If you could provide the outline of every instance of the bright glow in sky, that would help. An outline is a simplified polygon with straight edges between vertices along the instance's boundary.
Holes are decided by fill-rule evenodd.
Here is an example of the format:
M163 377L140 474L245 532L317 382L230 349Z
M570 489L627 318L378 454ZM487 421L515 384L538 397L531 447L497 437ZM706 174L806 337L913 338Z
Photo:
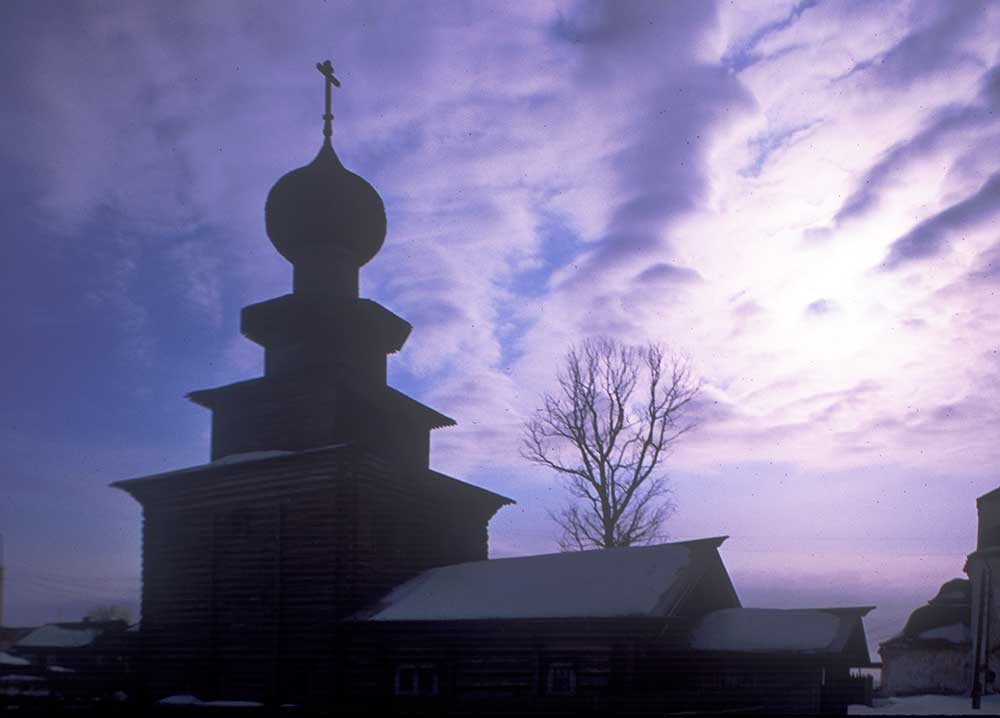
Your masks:
M239 307L289 291L291 268L270 246L262 226L265 194L279 175L312 159L321 139L322 84L312 64L330 56L344 85L335 95L334 145L347 166L371 181L386 201L390 230L383 251L362 272L362 292L414 323L414 333L389 366L392 384L460 421L433 438L433 466L516 499L491 523L491 550L496 557L553 550L557 533L545 511L562 503L560 487L517 455L519 426L548 386L569 343L598 332L635 342L658 340L689 354L705 384L700 427L669 460L678 508L670 530L677 539L729 534L723 555L746 605L879 604L867 622L872 637L887 638L961 566L975 542L975 497L1000 484L1000 315L995 298L1000 282L1000 4L993 2L814 0L737 3L690 2L378 3L7 3L2 27L1 204L5 227L2 432L4 471L0 524L8 549L6 624L73 618L94 602L138 597L140 508L108 482L206 461L208 413L182 400L183 393L260 374L261 350L238 335Z

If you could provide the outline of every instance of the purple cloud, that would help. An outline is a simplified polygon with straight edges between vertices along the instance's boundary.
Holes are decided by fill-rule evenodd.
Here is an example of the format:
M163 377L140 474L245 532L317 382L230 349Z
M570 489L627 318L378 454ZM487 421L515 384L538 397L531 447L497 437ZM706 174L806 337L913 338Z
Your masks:
M697 52L706 35L715 29L717 20L712 2L675 5L659 3L587 3L579 3L553 26L553 35L574 46L579 86L592 98L594 111L607 112L618 122L621 145L610 159L617 179L606 201L613 207L600 242L579 266L574 278L582 282L620 263L662 250L665 244L663 233L669 223L698 206L706 191L705 153L710 132L720 123L753 103L743 86L723 68L696 60Z
M805 312L808 316L819 317L835 312L839 310L839 306L835 301L828 299L818 299L807 305Z
M923 221L890 245L888 256L880 267L885 271L894 270L913 261L929 258L941 253L946 248L949 237L954 233L973 228L1000 211L1000 172L996 172L972 195Z
M968 0L968 2L936 4L919 3L912 8L912 29L889 49L856 64L840 80L859 73L869 74L882 86L903 87L927 76L951 71L955 66L965 63L977 64L977 58L963 47L965 39L977 29L981 29L984 16L991 9L989 0Z
M684 284L695 283L703 281L701 275L695 270L665 262L659 262L642 271L636 278L636 282L655 284Z
M981 77L979 90L974 103L966 105L951 105L936 111L918 133L893 145L858 181L856 188L844 202L835 216L835 224L840 224L863 215L876 208L881 197L887 188L893 185L904 168L932 154L969 131L978 127L1000 123L1000 66L994 66Z

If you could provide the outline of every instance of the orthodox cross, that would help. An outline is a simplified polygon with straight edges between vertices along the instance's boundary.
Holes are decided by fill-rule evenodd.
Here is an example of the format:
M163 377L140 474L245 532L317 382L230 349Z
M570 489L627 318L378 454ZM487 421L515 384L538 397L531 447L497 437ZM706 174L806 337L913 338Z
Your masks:
M325 101L324 128L323 133L328 142L332 134L332 125L333 115L331 109L331 85L340 87L341 83L334 75L334 69L328 59L324 62L315 64L317 69L325 78Z

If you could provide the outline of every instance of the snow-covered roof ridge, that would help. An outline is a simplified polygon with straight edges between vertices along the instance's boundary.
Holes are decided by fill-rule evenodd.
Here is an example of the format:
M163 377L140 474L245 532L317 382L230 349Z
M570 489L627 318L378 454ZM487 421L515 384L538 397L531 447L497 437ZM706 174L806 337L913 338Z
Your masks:
M673 605L665 597L684 593L677 590L679 585L701 574L686 570L708 550L713 553L726 537L628 548L606 549L496 559L459 564L432 569L397 587L375 605L354 616L354 620L395 621L650 616L666 616Z

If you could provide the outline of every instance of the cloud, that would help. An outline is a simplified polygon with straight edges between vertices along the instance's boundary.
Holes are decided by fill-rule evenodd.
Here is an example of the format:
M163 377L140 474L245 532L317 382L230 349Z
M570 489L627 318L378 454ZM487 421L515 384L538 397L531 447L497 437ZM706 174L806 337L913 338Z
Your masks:
M612 118L621 144L607 156L614 177L606 199L612 210L596 244L580 261L569 280L585 283L623 263L630 263L655 254L670 254L664 233L670 222L695 209L706 195L705 154L709 133L752 104L749 95L724 68L698 61L699 44L715 29L716 17L711 2L670 6L659 3L581 3L554 25L553 34L574 46L579 84L595 110ZM670 63L665 62L664 47L670 47ZM604 86L610 82L616 83L613 91Z
M819 317L837 311L839 308L836 302L828 299L818 299L807 305L805 312L808 316Z
M879 84L890 86L907 86L929 75L948 72L959 65L967 63L977 65L977 57L964 48L968 36L983 29L983 18L991 9L989 0L971 1L958 4L918 5L911 10L913 23L905 36L888 49L856 64L844 75L845 79L859 73L871 75ZM929 15L931 19L924 22L924 15Z
M755 27L747 38L741 37L728 48L722 58L722 63L738 72L747 68L767 57L759 51L758 47L775 34L785 31L800 19L804 13L819 4L820 0L798 0L788 10L785 15L777 19L767 21Z
M699 273L692 269L678 266L664 262L659 262L642 271L636 278L638 283L663 284L685 284L703 281Z
M816 123L808 123L803 125L785 128L778 130L769 130L751 139L749 143L753 150L754 155L746 167L741 170L742 174L753 177L760 174L769 157L806 133Z
M971 130L1000 123L1000 66L994 66L981 77L975 102L967 104L952 104L937 110L917 133L893 145L882 156L859 180L856 187L837 212L834 219L835 223L840 224L861 216L877 208L880 199L890 187L901 182L905 171L908 167L946 148L951 143L964 140L964 136Z
M629 342L660 341L689 354L706 390L695 410L703 425L680 445L668 469L689 479L685 501L713 506L688 531L739 524L746 504L718 501L740 487L762 525L779 526L791 515L807 515L816 534L843 520L824 501L857 474L880 477L879 494L857 493L857 526L878 526L890 501L899 515L923 510L902 493L918 470L966 470L978 487L987 486L996 430L987 413L997 375L983 349L1000 345L994 301L998 241L990 226L1000 85L997 11L991 7L895 2L629 3L553 1L521 4L411 3L388 10L373 3L193 4L70 7L56 15L19 3L1 32L6 110L0 117L0 154L12 165L3 205L30 219L18 223L7 273L45 266L45 288L85 306L115 355L135 357L135 377L97 365L74 368L100 396L247 377L260 369L260 350L237 336L239 307L289 291L290 269L263 235L262 209L267 190L281 174L310 160L318 147L322 90L312 64L330 55L344 85L335 97L334 143L346 165L371 181L386 201L390 229L384 249L362 272L362 291L413 323L414 333L389 365L393 384L460 421L433 436L433 466L526 501L490 540L525 553L547 545L542 507L558 504L558 488L526 469L517 454L518 426L552 384L565 348L590 334L607 333ZM150 450L166 468L204 453L208 423L202 414L185 414L177 431L150 430ZM113 404L103 440L117 445L169 402L165 394L146 404ZM80 353L51 322L30 338L47 358ZM924 272L870 271L887 257L899 267L934 253ZM951 513L966 505L971 485L948 486ZM41 377L18 392L41 397L52 390ZM13 407L17 418L42 411L32 402ZM753 477L734 467L773 467ZM52 442L76 445L55 428ZM74 267L59 271L48 253ZM802 242L810 232L829 241Z
M1000 280L1000 241L990 247L979 254L975 261L971 270L967 276L968 280L974 282L995 282Z
M1000 171L992 175L975 193L924 220L890 245L889 252L881 267L885 271L894 270L911 262L935 256L946 249L949 238L955 233L971 229L1000 212Z

